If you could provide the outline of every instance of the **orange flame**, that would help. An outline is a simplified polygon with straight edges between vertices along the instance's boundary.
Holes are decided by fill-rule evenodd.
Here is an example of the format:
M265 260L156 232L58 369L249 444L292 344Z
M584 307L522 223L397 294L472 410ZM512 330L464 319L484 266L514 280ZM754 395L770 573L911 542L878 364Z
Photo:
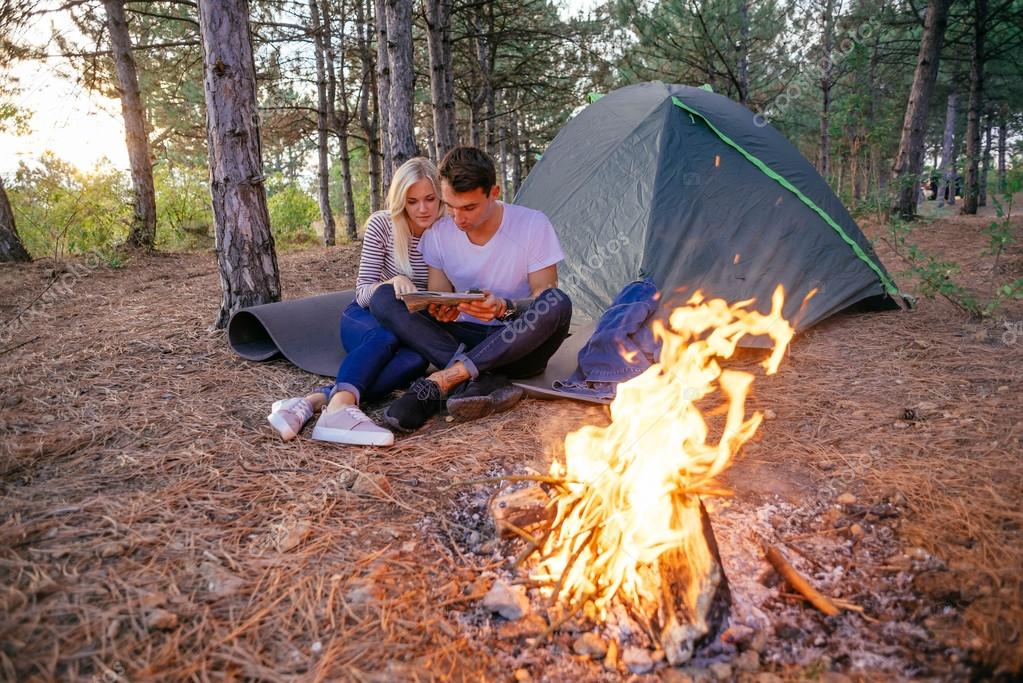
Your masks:
M576 607L591 599L601 616L615 596L636 605L657 599L656 562L668 549L682 549L695 580L689 591L698 592L700 579L711 572L712 559L704 547L688 541L701 532L699 515L680 515L680 508L696 504L696 494L710 492L713 478L719 475L744 443L752 437L763 419L759 411L745 417L745 401L754 377L748 373L721 368L718 361L732 356L740 339L747 335L768 335L774 348L763 364L767 374L774 374L795 331L781 315L785 292L779 285L772 296L772 309L767 315L748 309L753 300L730 304L720 299L705 300L700 291L671 313L668 327L655 323L654 331L661 342L660 360L639 376L620 385L611 407L611 424L606 427L587 426L565 437L565 464L553 463L550 473L568 480L567 492L558 499L555 519L533 574L538 579L557 582L555 598ZM718 443L707 443L711 430L697 403L719 391L723 396L724 425Z

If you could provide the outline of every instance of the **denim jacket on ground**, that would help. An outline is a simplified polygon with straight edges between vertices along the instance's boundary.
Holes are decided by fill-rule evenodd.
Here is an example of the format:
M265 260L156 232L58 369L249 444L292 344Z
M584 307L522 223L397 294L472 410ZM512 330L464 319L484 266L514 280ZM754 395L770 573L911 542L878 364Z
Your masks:
M578 353L578 367L570 378L553 382L554 388L567 394L584 395L600 399L614 398L617 384L636 377L656 362L661 347L652 334L650 323L658 307L659 294L656 285L648 278L630 283L623 288L599 320L591 337Z

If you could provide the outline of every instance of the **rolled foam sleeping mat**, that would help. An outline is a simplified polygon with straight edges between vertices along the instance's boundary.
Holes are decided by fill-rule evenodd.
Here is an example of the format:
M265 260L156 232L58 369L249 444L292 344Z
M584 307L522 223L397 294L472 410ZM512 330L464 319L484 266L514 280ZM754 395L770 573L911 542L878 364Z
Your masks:
M354 289L256 306L236 311L228 324L228 339L232 350L243 358L254 361L265 361L280 355L307 372L327 377L334 377L345 354L339 335L339 326L342 312L355 298Z

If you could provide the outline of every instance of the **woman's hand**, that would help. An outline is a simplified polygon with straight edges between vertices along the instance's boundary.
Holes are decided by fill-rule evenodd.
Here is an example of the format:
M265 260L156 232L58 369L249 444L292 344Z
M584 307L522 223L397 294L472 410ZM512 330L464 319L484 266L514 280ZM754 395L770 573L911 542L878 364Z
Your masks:
M413 282L407 277L403 275L397 275L388 282L392 284L396 298L400 297L401 295L417 291L417 288Z

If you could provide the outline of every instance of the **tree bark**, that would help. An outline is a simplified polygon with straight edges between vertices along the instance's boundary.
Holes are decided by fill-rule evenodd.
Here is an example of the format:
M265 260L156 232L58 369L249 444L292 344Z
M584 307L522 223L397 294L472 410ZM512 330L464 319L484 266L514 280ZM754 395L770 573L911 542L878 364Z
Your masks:
M125 137L131 170L134 198L134 213L127 243L134 247L151 250L155 247L156 229L156 209L152 162L144 112L129 32L124 10L124 0L104 0L111 49L118 81L118 89L125 128Z
M427 35L430 61L430 77L433 113L434 143L434 151L438 163L447 152L456 145L455 118L451 48L451 36L450 25L452 6L452 0L424 0L426 12Z
M831 91L834 84L832 77L833 70L832 57L834 38L834 0L824 0L822 12L822 36L821 75L819 85L821 92L820 136L818 160L818 171L825 180L829 180L830 170L830 125Z
M510 196L507 201L511 201L518 192L522 182L521 165L521 149L519 137L519 120L520 114L518 110L518 94L516 94L513 104L513 111L511 115L511 184L512 188Z
M262 167L256 85L247 0L200 0L198 10L203 61L212 206L215 225L216 247L223 300L215 326L224 328L233 313L242 308L281 300L281 287L273 236L270 228Z
M318 101L317 112L318 191L318 200L323 226L323 241L326 246L335 246L335 224L330 203L329 172L328 101L324 51L324 33L317 0L310 0L310 29L314 46Z
M349 241L354 241L357 236L357 223L355 212L352 183L348 127L352 119L344 79L338 79L335 66L337 62L334 46L330 0L323 0L322 14L323 18L323 38L325 49L325 64L327 76L327 112L331 127L339 141L339 149L342 165L342 196L345 207L346 227L346 236ZM339 81L340 83L340 113L337 105L339 98ZM342 51L341 64L345 61Z
M950 189L948 201L949 205L955 205L954 163L952 161L954 132L955 126L957 94L953 91L949 93L947 100L945 128L943 136L942 149L942 159L940 165L941 176L938 189L938 205L943 207L946 202L944 195L946 189Z
M981 147L981 121L984 93L985 44L987 29L988 0L974 0L974 47L971 63L969 107L967 114L967 127L965 145L965 176L964 181L962 214L976 215L978 208L980 184L979 166Z
M16 229L14 214L5 189L2 178L0 178L0 262L25 262L33 260L24 246Z
M415 82L412 41L412 0L385 0L387 27L387 49L391 70L389 109L389 141L391 148L392 171L408 160L418 155L413 129L414 115L413 105Z
M737 58L738 99L743 106L748 106L749 90L749 57L750 23L749 13L750 5L750 0L740 0L739 7L739 19L740 23L739 40L736 46Z
M984 144L982 156L979 189L979 206L983 207L987 205L987 187L990 167L992 144L993 110L989 109L985 117L984 136Z
M893 170L893 176L896 181L899 194L894 209L903 219L910 220L915 216L916 198L916 187L923 170L924 140L929 110L938 71L941 50L947 25L950 0L930 0L923 30L914 77L904 118L900 143Z
M390 141L390 124L389 120L391 83L391 67L388 47L387 14L386 6L387 0L374 0L376 30L377 34L377 101L382 159L381 177L382 187L382 194L386 194L390 185L393 171L392 148Z
M1007 191L1006 176L1007 128L1007 117L1008 105L1004 103L999 107L999 130L998 149L997 172L997 185L999 194L1003 194Z
M359 115L360 125L365 134L367 143L367 167L369 179L371 213L380 210L381 202L380 173L381 168L379 130L377 122L376 85L374 75L375 64L369 45L373 29L364 4L368 0L356 0L357 41L361 68L361 86L359 104Z

